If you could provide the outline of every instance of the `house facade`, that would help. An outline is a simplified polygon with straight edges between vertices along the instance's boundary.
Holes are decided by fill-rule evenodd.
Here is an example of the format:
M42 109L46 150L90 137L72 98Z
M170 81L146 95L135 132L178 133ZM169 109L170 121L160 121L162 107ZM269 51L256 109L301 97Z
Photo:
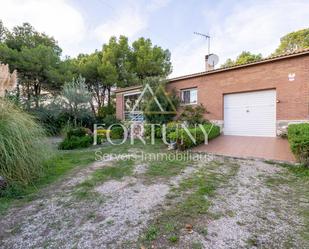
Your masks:
M309 49L300 51L275 57L271 57L257 62L225 68L217 69L170 79L167 84L166 89L168 91L176 90L182 102L179 112L181 112L182 106L203 104L206 108L208 112L204 117L220 126L224 134L228 135L251 136L263 136L274 137L278 135L286 128L289 123L302 122L309 122ZM141 92L141 86L119 89L116 92L116 114L118 119L125 120L142 121L142 114L141 110L134 110L134 113L130 113L131 106L135 104Z

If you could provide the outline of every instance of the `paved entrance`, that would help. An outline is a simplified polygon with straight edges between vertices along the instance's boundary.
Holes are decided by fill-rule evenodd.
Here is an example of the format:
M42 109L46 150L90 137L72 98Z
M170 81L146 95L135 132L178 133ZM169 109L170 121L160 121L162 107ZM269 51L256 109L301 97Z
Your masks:
M193 149L193 151L198 152L208 152L220 155L232 156L239 157L243 157L260 158L268 160L275 160L292 162L296 161L294 156L290 150L289 145L287 139L284 139L276 137L260 137L238 136L232 136L222 135L210 141L208 145L201 145Z

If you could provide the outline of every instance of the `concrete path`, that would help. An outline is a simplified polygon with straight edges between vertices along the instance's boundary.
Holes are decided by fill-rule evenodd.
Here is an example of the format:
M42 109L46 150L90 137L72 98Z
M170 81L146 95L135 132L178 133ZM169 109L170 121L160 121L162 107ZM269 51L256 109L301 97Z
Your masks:
M269 160L274 160L292 162L296 162L296 160L290 149L287 139L284 139L276 137L260 137L238 136L230 136L222 135L217 138L211 141L210 141L208 145L201 145L193 149L193 151L198 152L208 152L213 153L218 155L222 155L248 158L259 158Z

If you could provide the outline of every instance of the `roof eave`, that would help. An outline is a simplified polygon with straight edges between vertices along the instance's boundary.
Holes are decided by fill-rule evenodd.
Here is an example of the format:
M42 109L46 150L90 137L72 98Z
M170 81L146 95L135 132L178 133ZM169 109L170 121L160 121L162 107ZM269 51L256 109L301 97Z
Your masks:
M269 63L275 61L286 59L293 57L295 57L309 54L309 49L305 49L307 50L296 53L292 53L283 55L261 60L259 61L248 63L235 66L222 68L216 69L209 71L207 71L181 76L169 79L168 82L171 82L185 79L197 77L206 75L218 73L243 68L252 66L265 63Z

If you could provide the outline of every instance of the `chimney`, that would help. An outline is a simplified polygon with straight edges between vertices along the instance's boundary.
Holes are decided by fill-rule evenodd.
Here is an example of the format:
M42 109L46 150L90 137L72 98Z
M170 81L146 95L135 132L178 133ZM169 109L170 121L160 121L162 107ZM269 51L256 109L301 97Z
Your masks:
M208 59L210 55L211 55L213 54L209 54L205 56L205 71L209 71L214 69L214 65L211 65L208 63Z

